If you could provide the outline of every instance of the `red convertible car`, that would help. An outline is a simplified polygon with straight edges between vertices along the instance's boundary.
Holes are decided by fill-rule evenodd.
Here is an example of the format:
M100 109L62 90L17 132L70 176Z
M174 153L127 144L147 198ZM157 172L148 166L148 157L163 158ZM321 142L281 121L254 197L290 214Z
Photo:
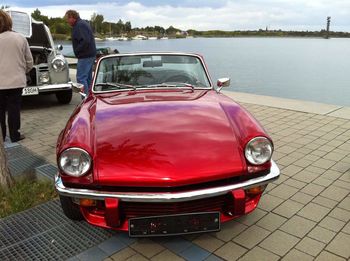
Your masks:
M59 170L55 179L55 186L59 194L62 208L67 217L74 220L85 219L93 225L129 232L132 237L171 235L218 231L221 223L249 213L255 209L268 183L277 179L281 173L271 157L273 152L272 140L256 120L242 107L219 91L230 84L229 78L221 78L213 85L203 59L199 54L168 53L156 53L113 54L102 57L96 65L91 92L74 111L65 128L60 134L57 145L57 161Z

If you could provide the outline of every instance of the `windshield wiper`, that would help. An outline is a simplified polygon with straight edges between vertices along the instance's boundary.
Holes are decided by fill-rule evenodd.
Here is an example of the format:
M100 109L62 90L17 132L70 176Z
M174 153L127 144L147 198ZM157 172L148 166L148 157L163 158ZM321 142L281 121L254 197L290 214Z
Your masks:
M194 85L188 83L174 82L164 82L164 83L148 85L145 85L137 86L138 87L158 88L179 88L188 87L192 89L193 90L195 86L192 86Z
M133 85L131 85L119 83L106 82L104 83L99 83L95 84L95 86L112 87L118 89L125 89L132 88L130 89L136 90L136 87Z

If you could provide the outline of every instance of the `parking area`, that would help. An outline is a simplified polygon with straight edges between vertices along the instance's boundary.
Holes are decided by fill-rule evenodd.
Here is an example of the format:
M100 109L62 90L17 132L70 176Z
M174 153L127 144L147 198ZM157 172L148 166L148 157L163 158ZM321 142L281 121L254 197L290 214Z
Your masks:
M329 107L329 113L318 113L314 111L289 109L283 106L271 106L274 104L260 104L257 99L247 99L241 104L246 108L261 122L275 142L274 158L281 170L281 178L269 185L257 209L249 215L223 225L221 232L173 238L129 240L117 233L104 242L89 249L72 258L72 260L216 260L340 260L349 260L350 254L350 114L343 110L342 114L335 114L335 109ZM82 99L75 93L72 102L68 105L59 105L54 96L30 97L24 99L22 114L22 131L26 138L20 144L36 154L43 157L50 163L55 164L55 148L57 137L72 112Z

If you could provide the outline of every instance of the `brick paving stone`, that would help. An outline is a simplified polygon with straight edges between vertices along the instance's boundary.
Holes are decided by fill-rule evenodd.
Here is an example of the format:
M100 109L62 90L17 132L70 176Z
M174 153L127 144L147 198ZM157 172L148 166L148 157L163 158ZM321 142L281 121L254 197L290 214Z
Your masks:
M319 227L320 226L335 232L339 232L343 227L345 224L345 222L339 220L328 216L327 216L319 223Z
M331 170L333 170L337 171L341 173L344 173L350 170L350 163L344 162L339 162L337 163L331 167Z
M292 200L287 200L279 206L275 209L274 208L273 212L287 218L290 218L303 208L304 206L303 204L296 202Z
M342 188L350 192L350 182L343 181L338 179L339 180L333 181L335 182L331 185L333 185L337 187Z
M278 197L268 194L264 194L261 198L259 204L259 208L264 210L266 211L270 211L272 210L283 202L283 200ZM270 184L269 184L268 187L272 185Z
M313 260L315 259L311 256L298 250L294 249L292 249L289 253L282 258L283 261L297 261L295 260L306 261Z
M226 242L231 240L240 233L247 228L247 225L242 224L237 222L238 221L231 221L221 225L221 231L215 233L215 237L216 237L221 240Z
M315 261L345 261L345 259L333 254L326 251L322 251L319 256L316 257Z
M110 258L114 260L115 261L125 260L129 258L134 255L136 255L136 251L135 251L129 247L126 248L110 256Z
M267 230L255 225L254 225L252 226L251 226L236 237L232 240L236 243L249 249L253 248L253 247L259 243L271 233Z
M338 201L340 201L346 197L349 193L349 190L348 190L331 185L323 191L320 195L327 198Z
M317 222L321 220L329 213L330 209L313 203L312 202L308 204L298 212L298 215L309 219Z
M339 207L346 210L350 211L350 196L347 197L341 201L339 205L337 206Z
M317 226L307 235L311 238L315 239L319 241L327 244L328 243L335 237L336 233L327 229L323 228L319 226Z
M318 196L314 198L312 202L325 207L332 209L338 204L338 202L327 198L325 198L321 196Z
M211 254L211 253L194 244L180 253L178 254L181 255L184 259L189 260L203 260L210 256Z
M299 167L304 168L312 164L313 162L313 161L305 159L305 158L301 159L300 159L294 162L293 164Z
M139 253L136 254L132 256L125 260L128 261L147 261L150 259L146 258Z
M283 256L297 244L299 240L298 238L288 234L282 231L277 230L270 235L263 241L259 244L259 246L276 254L280 256Z
M279 256L272 253L266 250L259 247L254 247L253 249L246 253L243 257L238 260L243 261L248 261L255 260L264 261L268 261L279 260Z
M283 224L280 228L280 230L281 230L295 236L299 237L303 237L312 230L316 223L307 219L297 216L293 216L293 217Z
M316 196L324 190L325 188L322 186L311 183L309 184L302 189L301 188L301 192L308 194L312 196Z
M302 170L302 171L293 176L293 178L302 182L310 183L311 182L320 176L320 174L319 173L309 172L311 171Z
M324 172L321 176L323 178L325 178L333 181L337 179L344 174L341 172L340 172L333 170L328 170Z
M291 165L287 166L287 167L283 169L283 175L289 176L293 176L302 170L302 167L297 166L293 165Z
M246 249L232 242L228 242L220 248L214 252L216 255L227 260L236 260L246 253L247 251Z
M163 251L150 259L153 261L163 261L167 260L176 261L181 261L186 260L181 257L173 253L167 249Z
M349 234L350 234L350 222L348 222L346 226L343 227L342 232Z
M304 188L307 184L307 183L296 180L292 178L290 178L282 183L284 183L284 184L295 188L300 189Z
M337 234L335 238L330 242L326 248L326 250L342 257L346 258L346 259L350 258L350 249L349 245L350 239L350 235L340 232L341 233Z
M213 252L222 246L224 243L223 241L218 239L213 236L207 234L203 234L195 239L193 242L202 248L208 251Z
M164 250L164 247L159 244L156 243L151 240L147 239L139 239L134 243L130 245L131 248L145 256L149 258L153 257L154 256Z
M340 220L345 221L343 222L348 222L350 219L350 211L348 211L344 209L337 207L336 208L332 210L329 214L329 216L333 217Z
M303 252L313 256L316 256L322 251L325 246L325 244L316 240L312 239L308 237L305 237L297 244L295 248Z
M287 199L294 195L297 191L298 193L298 189L297 189L293 187L282 184L278 186L268 193L271 195L273 195L279 197L283 199Z
M314 197L306 194L302 192L298 192L290 198L292 199L292 200L300 203L305 205L314 199Z
M319 177L312 181L312 183L322 186L327 187L331 184L332 184L333 181L329 179L325 178L322 176Z
M286 222L287 219L279 215L277 215L273 213L269 213L257 222L257 225L263 228L272 232L279 228L282 224Z
M246 225L249 226L255 223L259 220L264 216L268 213L267 212L258 208L252 212L247 215L242 216L236 219L237 221Z

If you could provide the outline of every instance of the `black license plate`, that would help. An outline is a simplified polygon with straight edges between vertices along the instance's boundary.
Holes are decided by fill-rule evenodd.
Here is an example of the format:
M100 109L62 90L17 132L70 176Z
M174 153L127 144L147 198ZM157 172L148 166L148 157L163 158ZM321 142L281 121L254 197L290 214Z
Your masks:
M129 236L132 237L164 236L206 232L220 231L220 212L204 212L202 213L191 213L172 215L154 216L150 217L134 218L129 219Z

